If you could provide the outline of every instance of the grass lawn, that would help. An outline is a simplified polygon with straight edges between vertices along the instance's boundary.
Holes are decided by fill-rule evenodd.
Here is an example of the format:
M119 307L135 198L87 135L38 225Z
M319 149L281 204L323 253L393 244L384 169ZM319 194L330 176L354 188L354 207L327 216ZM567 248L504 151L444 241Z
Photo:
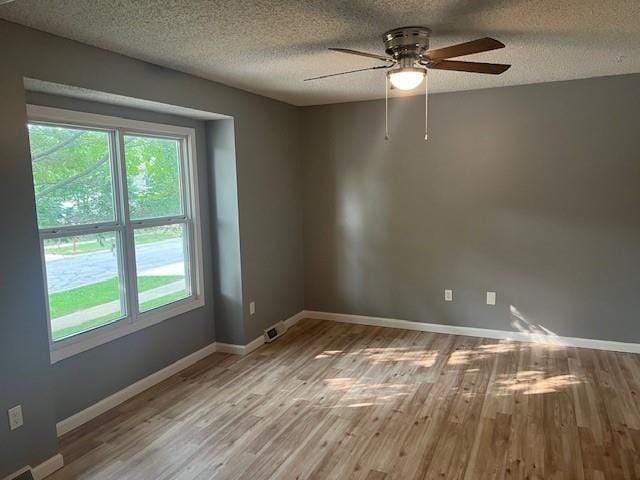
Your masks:
M119 286L117 277L112 278L96 283L64 291L51 294L49 298L50 304L50 312L53 319L72 313L99 305L114 301L119 299ZM142 292L171 283L175 282L183 278L182 276L143 276L138 278L138 291Z
M140 311L144 312L163 305L174 302L187 296L188 294L187 290L183 289L160 297L158 297L140 304Z
M50 298L50 308L52 319L54 320L65 315L114 301L119 300L119 290L118 279L115 277L104 281L52 294ZM122 312L114 312L107 315L87 320L81 323L57 329L53 329L53 339L56 340L97 327L103 326L116 320L122 316ZM138 279L138 287L140 293L181 280L183 276L143 276ZM187 296L187 292L184 288L180 290L139 304L140 310L145 311L176 301Z
M106 325L118 319L122 316L118 311L114 313L86 321L75 325L54 330L53 335L54 341L82 332L90 330L94 328ZM143 302L140 306L141 311L147 311L160 306L171 303L186 297L188 292L184 289L168 295L162 296L146 302Z
M59 340L68 336L89 330L96 327L103 326L123 316L120 312L115 312L111 314L86 321L79 324L58 329L53 330L52 335L54 341Z

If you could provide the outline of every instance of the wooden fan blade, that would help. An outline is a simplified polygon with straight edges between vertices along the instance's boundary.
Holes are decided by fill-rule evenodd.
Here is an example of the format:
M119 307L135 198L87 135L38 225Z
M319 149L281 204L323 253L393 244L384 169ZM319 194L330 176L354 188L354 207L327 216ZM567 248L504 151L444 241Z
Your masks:
M350 49L338 48L330 48L328 49L337 52L355 55L373 58L384 61L395 63L396 62L392 59L383 55L374 54L366 52L362 52Z
M427 68L478 73L499 75L509 69L511 65L487 63L471 62L460 61L440 60L442 61L428 62L426 64Z
M464 43L438 49L430 50L423 54L423 57L429 60L438 60L468 55L497 49L504 48L504 44L492 38L486 37L483 38Z
M354 73L363 71L380 69L385 68L389 68L392 66L390 65L381 65L377 66L366 68L343 72L324 75L316 77L306 79L303 81L309 81L327 78L342 75Z

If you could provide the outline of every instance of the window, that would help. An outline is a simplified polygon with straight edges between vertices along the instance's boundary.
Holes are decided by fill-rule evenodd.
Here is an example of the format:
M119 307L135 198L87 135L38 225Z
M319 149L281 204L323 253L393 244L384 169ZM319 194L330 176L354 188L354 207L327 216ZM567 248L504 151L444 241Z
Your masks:
M194 131L188 128L168 126L29 105L29 134L36 205L43 257L52 357L56 361L204 304L201 292L202 267L195 170Z

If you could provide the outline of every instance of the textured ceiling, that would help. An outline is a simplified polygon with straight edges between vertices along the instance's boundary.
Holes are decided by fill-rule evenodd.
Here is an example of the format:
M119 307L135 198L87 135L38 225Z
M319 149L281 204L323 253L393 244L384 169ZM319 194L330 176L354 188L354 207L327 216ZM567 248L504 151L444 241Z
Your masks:
M108 0L17 0L0 6L0 17L38 29L298 105L307 105L379 98L384 96L384 74L377 70L311 82L302 82L307 77L375 65L377 61L327 51L327 47L344 47L382 53L381 33L391 28L408 25L423 25L433 29L431 48L462 42L484 36L493 36L508 45L505 49L464 58L513 64L512 68L500 77L432 70L429 91L441 92L640 72L640 0L276 0Z

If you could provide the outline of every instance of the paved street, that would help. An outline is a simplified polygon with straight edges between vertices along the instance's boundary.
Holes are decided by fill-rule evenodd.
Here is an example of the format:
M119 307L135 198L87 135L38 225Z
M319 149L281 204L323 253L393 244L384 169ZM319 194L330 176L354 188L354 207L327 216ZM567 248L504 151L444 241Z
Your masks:
M115 253L108 251L102 251L93 253L65 256L47 261L48 288L50 293L66 290L88 284L111 278L117 275L117 259ZM177 238L141 245L136 250L136 259L138 266L138 271L142 274L150 270L154 270L183 261L183 239Z

